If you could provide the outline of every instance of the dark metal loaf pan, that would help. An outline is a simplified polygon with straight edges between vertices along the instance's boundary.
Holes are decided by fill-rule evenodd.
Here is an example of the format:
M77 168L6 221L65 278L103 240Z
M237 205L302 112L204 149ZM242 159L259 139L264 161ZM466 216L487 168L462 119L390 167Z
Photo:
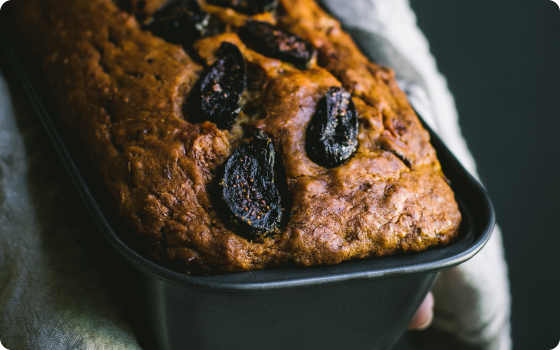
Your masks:
M84 201L103 234L115 249L134 267L139 280L141 297L149 328L157 348L163 350L194 349L198 350L251 349L264 350L306 349L329 350L349 349L386 350L394 344L405 330L410 319L431 287L439 271L461 264L474 256L490 238L495 219L492 205L484 189L461 165L431 130L432 144L436 149L444 171L451 183L463 217L459 238L449 246L412 254L345 262L338 265L304 268L283 268L215 276L195 277L179 274L161 267L140 256L123 243L99 206L96 195L92 192L71 155L50 114L57 113L46 107L50 102L38 88L36 67L24 58L23 50L13 38L13 31L5 31L6 25L2 25L1 47L28 94L31 102L57 149Z

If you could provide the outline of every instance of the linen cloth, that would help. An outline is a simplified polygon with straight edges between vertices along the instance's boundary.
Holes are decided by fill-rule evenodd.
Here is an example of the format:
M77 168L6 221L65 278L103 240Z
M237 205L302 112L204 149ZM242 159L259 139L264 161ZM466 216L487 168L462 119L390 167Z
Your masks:
M6 70L10 68L3 62L0 73L0 341L8 350L67 349L117 349L139 349L131 328L125 323L121 312L94 262L97 243L92 238L101 235L88 212L38 118L30 107L24 92ZM10 84L4 79L4 75L10 76Z
M96 249L101 243L94 238L100 236L55 150L6 63L0 61L0 340L7 349L140 349L137 339L107 278L103 275ZM415 17L406 0L321 0L324 7L340 20L357 42L364 53L374 61L394 69L400 85L409 97L411 103L428 124L433 128L470 172L476 175L475 164L460 133L454 102L443 77L439 74L425 38L417 27ZM434 286L435 314L433 325L426 331L416 333L413 340L419 349L469 349L506 350L511 348L509 322L509 294L506 265L503 256L500 232L497 228L487 246L471 261L441 274Z

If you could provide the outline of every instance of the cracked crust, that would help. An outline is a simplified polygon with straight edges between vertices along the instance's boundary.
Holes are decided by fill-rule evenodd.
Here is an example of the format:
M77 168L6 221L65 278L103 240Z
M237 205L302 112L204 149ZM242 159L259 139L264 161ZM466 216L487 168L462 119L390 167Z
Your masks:
M214 6L202 5L224 33L199 40L194 45L190 56L179 46L170 44L142 30L136 18L121 9L137 9L139 1L117 1L119 7L109 0L21 0L10 3L20 29L33 51L40 59L50 86L58 101L61 117L71 132L77 134L93 169L112 198L120 216L132 229L142 252L161 264L185 273L216 273L259 269L288 264L308 265L334 264L347 260L415 251L449 243L457 235L461 217L451 189L445 181L429 137L397 85L391 70L369 62L339 25L311 0L281 0L276 16L261 14L250 17ZM220 168L248 131L262 128L272 139L279 159L276 180L284 198L283 207L288 219L278 234L253 242L233 232L214 192ZM213 123L195 121L190 114L188 97L206 65L213 64L221 41L229 41L239 47L247 62L248 86L244 94L245 106L231 132L217 129ZM358 152L344 165L328 170L312 162L305 153L305 131L319 100L331 86L342 86L352 94L359 116ZM287 63L260 55L246 46L237 33L249 17L275 23L311 42L318 51L308 70L299 70ZM147 0L138 14L145 17L161 5L162 0Z

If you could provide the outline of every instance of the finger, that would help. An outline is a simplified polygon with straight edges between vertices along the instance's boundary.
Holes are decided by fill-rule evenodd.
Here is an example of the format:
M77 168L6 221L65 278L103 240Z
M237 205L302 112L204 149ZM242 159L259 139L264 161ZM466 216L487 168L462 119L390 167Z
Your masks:
M434 298L431 292L429 292L410 322L408 328L411 330L423 330L429 327L432 321L433 317Z

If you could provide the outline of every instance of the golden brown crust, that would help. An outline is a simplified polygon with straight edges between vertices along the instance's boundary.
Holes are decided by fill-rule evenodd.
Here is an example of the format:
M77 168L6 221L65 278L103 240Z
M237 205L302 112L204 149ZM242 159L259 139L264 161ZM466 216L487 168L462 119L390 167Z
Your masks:
M452 192L444 180L428 135L396 84L392 71L369 62L337 23L311 0L281 0L277 15L259 14L257 18L278 24L311 42L318 50L317 58L308 70L300 70L287 63L264 56L246 47L236 33L249 17L214 6L202 6L227 32L199 40L192 46L197 62L188 56L183 49L143 31L135 18L108 0L20 0L12 3L17 23L33 51L40 59L48 81L58 102L63 120L71 131L78 134L87 157L117 206L121 217L132 227L154 260L184 272L220 272L250 270L294 263L301 265L334 264L346 260L420 250L450 242L457 234L461 217ZM286 176L275 179L285 187L291 197L291 207L284 208L289 220L280 233L254 243L231 230L212 193L217 179L216 171L226 160L248 129L264 129L272 138ZM246 60L249 84L244 95L245 108L231 132L220 130L210 122L189 123L188 96L206 65L215 62L217 49L223 40L237 44ZM305 153L305 131L319 100L331 86L342 86L352 93L359 116L359 149L352 159L337 168L327 169L312 162ZM142 11L147 14L161 6L161 0L147 0Z

